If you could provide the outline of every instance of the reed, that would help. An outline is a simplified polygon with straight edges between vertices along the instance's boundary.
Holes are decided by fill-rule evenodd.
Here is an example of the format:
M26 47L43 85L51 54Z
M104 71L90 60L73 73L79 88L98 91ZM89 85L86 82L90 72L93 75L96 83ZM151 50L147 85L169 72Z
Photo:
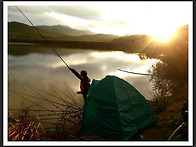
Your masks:
M9 141L37 141L48 140L52 141L65 140L76 139L79 134L83 111L82 104L81 105L82 100L76 95L70 87L64 83L66 87L69 92L69 95L64 93L63 91L54 87L51 84L50 87L56 94L51 94L47 92L37 88L30 86L28 86L32 92L36 94L37 96L31 94L25 93L9 90L9 92L14 93L16 96L25 100L37 107L37 109L28 108L20 109L21 108L15 109L9 109L8 122L8 135ZM46 103L51 106L50 109L40 104L39 101ZM16 111L19 112L18 118L12 116L11 113ZM61 102L54 101L57 100ZM33 100L37 100L36 102Z

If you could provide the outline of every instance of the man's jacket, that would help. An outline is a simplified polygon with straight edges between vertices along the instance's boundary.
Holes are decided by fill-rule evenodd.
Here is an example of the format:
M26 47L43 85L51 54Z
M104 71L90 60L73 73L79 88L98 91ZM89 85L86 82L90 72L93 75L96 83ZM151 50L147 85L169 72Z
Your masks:
M86 101L86 96L88 92L88 90L90 86L90 81L91 81L88 77L87 75L84 79L81 79L80 75L75 69L71 69L71 70L74 74L74 75L80 79L81 80L80 85L81 93Z

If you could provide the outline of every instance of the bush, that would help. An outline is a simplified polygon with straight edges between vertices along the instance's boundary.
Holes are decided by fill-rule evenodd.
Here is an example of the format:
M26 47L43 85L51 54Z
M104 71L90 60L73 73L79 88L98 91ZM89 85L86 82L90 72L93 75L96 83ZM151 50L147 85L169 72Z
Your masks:
M167 108L170 104L170 99L166 98L168 97L159 98L161 97L157 97L153 100L155 107L156 105L155 112L157 114L158 114L166 110Z

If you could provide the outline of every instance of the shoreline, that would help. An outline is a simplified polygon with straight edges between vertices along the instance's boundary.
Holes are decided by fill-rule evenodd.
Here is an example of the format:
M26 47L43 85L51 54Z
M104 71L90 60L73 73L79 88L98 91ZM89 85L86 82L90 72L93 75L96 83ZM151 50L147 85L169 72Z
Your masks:
M56 47L66 47L70 48L91 49L105 50L118 51L123 51L129 53L137 53L141 52L141 50L138 49L141 48L141 44L140 46L135 44L130 43L126 43L108 42L101 42L83 41L75 41L57 40L46 40L48 41L42 40L35 40L29 39L31 40L25 39L9 39L8 42L10 45L14 43L15 44L20 44L18 43L27 44L37 44L46 45L48 44L53 45ZM145 51L144 49L142 52L144 53Z

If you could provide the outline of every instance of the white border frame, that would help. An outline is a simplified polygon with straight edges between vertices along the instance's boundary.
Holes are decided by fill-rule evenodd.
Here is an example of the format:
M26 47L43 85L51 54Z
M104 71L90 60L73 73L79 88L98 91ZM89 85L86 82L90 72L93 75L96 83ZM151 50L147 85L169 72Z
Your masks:
M43 5L56 5L71 4L71 5L75 4L77 3L75 2L65 1L67 2L61 2L55 1L57 2L35 1L21 1L19 2L10 1L6 2L3 2L3 56L3 113L4 111L3 118L3 145L25 146L30 145L30 146L34 145L45 146L45 145L50 146L66 146L64 145L73 146L77 145L82 146L91 146L96 145L111 146L128 146L132 145L139 146L143 145L148 146L166 145L173 146L184 146L193 145L193 91L193 20L190 20L189 25L189 57L188 55L189 61L189 111L189 124L189 141L187 142L175 142L159 141L161 142L155 141L157 142L149 141L136 142L122 141L111 141L113 142L105 141L92 141L88 142L78 141L66 141L62 142L53 141L55 142L47 141L34 142L28 141L20 141L14 142L8 141L8 133L7 126L8 128L7 121L8 115L7 113L8 105L7 101L8 95L8 50L7 46L8 42L7 38L8 38L7 32L8 32L7 24L8 20L8 6L13 6L17 5L28 6L33 4L34 6ZM190 17L193 19L193 2L188 1L187 3L191 3L192 7L190 8L192 13ZM83 2L79 1L77 4L84 4L84 2L90 2L86 1L83 1ZM96 4L93 2L91 2L91 4Z

